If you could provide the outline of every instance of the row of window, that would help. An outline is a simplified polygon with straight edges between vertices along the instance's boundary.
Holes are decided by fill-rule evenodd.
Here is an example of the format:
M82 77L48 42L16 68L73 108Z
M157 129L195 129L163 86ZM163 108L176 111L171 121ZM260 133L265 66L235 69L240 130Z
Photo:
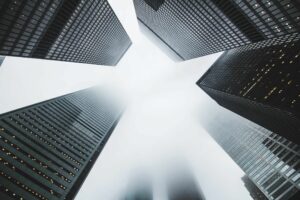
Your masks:
M221 120L217 120L217 123L211 123L208 129L208 131L223 148L232 158L245 172L251 179L263 192L267 196L272 199L288 199L300 191L300 161L299 146L274 133L271 132L253 123L239 117L230 114Z
M230 49L249 44L251 43L251 37L260 39L260 41L292 33L298 32L300 23L300 12L293 3L289 3L278 1L265 1L261 2L253 1L232 1L231 4L235 5L235 9L238 9L237 13L242 13L247 19L254 28L253 30L249 27L243 27L247 24L238 24L243 22L239 19L240 15L231 16L231 18L225 14L232 11L233 7L227 2L219 2L219 7L212 1L200 1L196 0L190 1L166 1L158 11L154 10L142 0L134 0L135 5L138 18L144 23L179 54L186 59L194 58L212 53ZM262 38L255 36L260 34L264 35ZM244 29L246 33L242 32Z
M8 130L8 126L7 129L2 128L0 129L1 133L2 134L1 139L10 145L13 149L26 157L27 157L32 160L29 162L34 162L38 164L40 167L36 166L36 168L44 168L51 172L51 173L67 182L71 183L71 178L75 176L76 175L69 171L68 172L65 168L61 168L61 164L56 162L58 161L52 159L47 156L43 157L41 154L41 150L40 152L39 149L35 149L31 142L26 143L26 139L25 141L24 138L18 137L16 133L14 134ZM16 156L20 157L22 156L18 155Z
M99 101L88 92L87 94L83 91L55 99L36 105L0 116L0 172L5 180L0 179L2 185L11 189L8 191L13 191L15 195L19 194L20 198L25 199L31 199L34 197L38 199L59 199L64 198L73 187L76 179L84 170L83 170L90 162L94 161L94 153L103 147L107 135L115 121L117 116L105 102ZM6 194L10 197L10 192Z

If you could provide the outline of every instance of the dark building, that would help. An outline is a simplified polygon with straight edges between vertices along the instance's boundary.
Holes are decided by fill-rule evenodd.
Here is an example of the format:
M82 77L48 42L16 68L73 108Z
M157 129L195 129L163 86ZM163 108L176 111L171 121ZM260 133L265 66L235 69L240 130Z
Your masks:
M260 1L238 0L174 0L133 0L135 7L138 19L184 60L186 60L250 44L268 40L290 34L300 32L300 2L297 0L266 0Z
M21 200L25 199L32 200L38 199L42 200L73 199L78 191L111 134L119 119L121 112L112 102L94 92L93 89L87 89L50 100L1 115L0 120L0 200L10 200L14 199Z
M300 145L300 49L300 36L298 34L286 41L273 41L265 46L253 45L238 48L225 52L201 78L197 83L203 90L222 106L296 143ZM272 44L272 46L267 45Z
M73 62L106 65L116 65L131 44L131 40L114 13L107 0L96 0L92 1L78 0L74 0L70 1L66 0L34 0L30 1L18 0L0 0L0 55L5 55L26 57L47 59Z
M212 109L206 119L202 121L205 129L246 174L252 183L270 200L296 200L300 199L300 146L254 123L235 114L225 110L222 112L212 112ZM255 195L257 197L258 194L254 186L249 185L249 181L245 182L246 187L250 192L251 196Z
M242 181L243 181L245 186L249 192L251 197L254 199L252 200L268 200L268 199L260 190L251 180L251 178L250 180L246 175L242 177Z

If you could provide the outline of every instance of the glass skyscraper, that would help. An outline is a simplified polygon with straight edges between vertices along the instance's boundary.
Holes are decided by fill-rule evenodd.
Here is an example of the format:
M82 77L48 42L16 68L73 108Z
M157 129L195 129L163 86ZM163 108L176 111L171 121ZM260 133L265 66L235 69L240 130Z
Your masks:
M26 57L47 59L63 61L104 65L116 65L131 44L131 40L114 13L107 0L96 0L92 1L78 0L33 0L29 1L17 0L2 0L0 3L0 55L5 55Z
M264 194L268 199L275 200L298 200L300 197L300 146L288 140L283 137L268 130L256 124L233 113L227 111L225 112L211 113L207 120L203 120L204 127L207 131L225 151L239 166L246 174L249 178Z
M15 199L20 200L28 199L29 200L37 199L44 200L73 199L81 186L115 127L121 114L121 109L106 98L101 94L96 93L93 89L88 89L63 96L14 111L0 115L0 199L7 200Z
M202 56L235 48L242 46L269 40L274 38L278 38L295 33L298 33L300 29L300 4L298 0L264 0L260 1L248 0L185 0L133 0L136 10L138 20L147 27L184 60L196 58Z
M296 33L295 37L282 40L273 39L272 43L267 43L263 45L252 45L238 48L225 52L201 78L197 83L203 90L222 106L296 143L300 144L300 75L299 64L300 66L300 35Z

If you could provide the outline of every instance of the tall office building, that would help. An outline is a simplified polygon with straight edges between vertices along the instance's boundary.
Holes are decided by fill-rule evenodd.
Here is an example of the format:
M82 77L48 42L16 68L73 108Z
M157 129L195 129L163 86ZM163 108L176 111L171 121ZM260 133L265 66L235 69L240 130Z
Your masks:
M261 190L268 199L273 200L296 200L300 199L300 146L264 128L234 114L230 112L225 112L213 114L212 111L210 116L206 117L210 119L203 120L204 127L207 131L215 140L239 166L256 186Z
M120 116L120 110L117 106L107 99L96 93L91 89L87 89L50 100L24 108L4 114L0 115L0 199L10 200L15 199L20 200L25 199L32 200L37 199L44 200L73 199L81 186L112 132L117 123Z
M300 30L300 2L297 0L264 0L260 1L238 0L175 0L133 0L135 5L138 20L147 27L175 52L184 60L195 58L206 55L231 49L250 44L268 40L299 32Z
M300 145L300 71L299 67L300 63L300 37L298 33L298 36L288 41L279 41L275 42L270 46L256 46L256 45L241 47L225 52L201 78L197 83L205 92L221 105L254 122Z
M29 1L19 0L2 0L0 3L0 55L5 55L27 57L64 61L105 65L116 65L119 60L131 44L131 40L114 13L107 0L96 0L92 1L78 0L33 0Z

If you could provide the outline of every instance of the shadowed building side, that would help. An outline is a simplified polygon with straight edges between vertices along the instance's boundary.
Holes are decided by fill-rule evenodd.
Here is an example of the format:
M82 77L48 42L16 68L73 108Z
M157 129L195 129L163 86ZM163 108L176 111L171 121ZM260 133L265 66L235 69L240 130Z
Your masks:
M274 132L298 144L300 143L300 81L300 71L299 67L300 63L300 48L299 33L295 37L287 39L285 38L281 41L272 41L272 45L266 44L268 46L260 46L242 47L225 52L201 78L197 83L202 89L218 103L222 106Z

